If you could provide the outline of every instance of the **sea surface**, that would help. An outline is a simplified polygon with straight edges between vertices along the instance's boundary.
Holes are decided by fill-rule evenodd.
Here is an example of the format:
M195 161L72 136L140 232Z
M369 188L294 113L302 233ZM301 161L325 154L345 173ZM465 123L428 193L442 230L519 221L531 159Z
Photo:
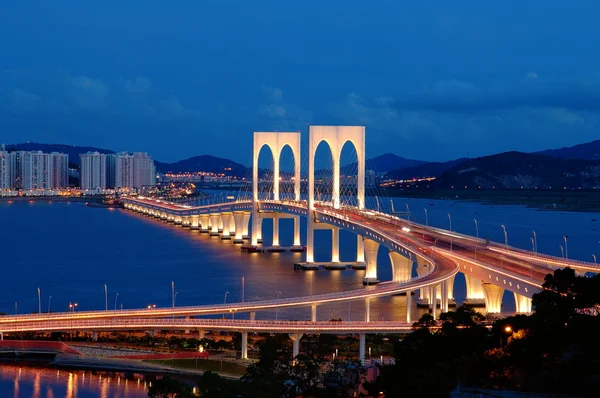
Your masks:
M152 305L167 307L172 306L171 283L175 285L177 306L241 301L243 292L245 301L283 297L290 297L361 288L364 271L297 271L292 263L303 260L304 253L242 253L239 245L121 209L91 208L81 202L1 201L0 206L0 287L0 313L29 313L38 311L38 286L42 311L67 311L70 303L77 303L76 310L111 308L137 308ZM600 214L541 211L520 206L491 205L453 201L394 198L395 208L404 210L408 204L412 220L425 223L425 208L429 225L448 229L450 212L453 231L475 235L474 219L478 219L480 237L503 242L502 223L506 226L509 244L531 250L532 230L537 232L538 251L560 256L566 235L569 258L592 261L592 254L600 255ZM11 391L14 397L76 397L101 396L138 397L138 391L131 388L111 391L112 385L84 383L82 375L74 373L56 377L56 370L39 371L23 368L20 377L13 368L1 367L0 392ZM406 317L406 297L396 296L371 300L371 319L400 320ZM322 305L318 309L318 318L323 320L335 318L358 320L363 319L364 302L353 302L349 304ZM310 308L300 308L258 313L257 319L310 319ZM356 254L356 236L342 230L340 237L341 261L353 261ZM316 231L316 261L330 260L331 232ZM383 281L391 279L391 268L387 251L381 247L378 258L378 278ZM292 245L292 220L281 220L280 244ZM455 282L454 298L460 303L465 297L465 278L458 275ZM514 312L514 297L506 291L503 312ZM266 219L262 227L266 245L270 244L272 223ZM413 319L418 318L422 310L411 308ZM76 384L80 395L65 392ZM302 220L302 241L305 242L305 220Z

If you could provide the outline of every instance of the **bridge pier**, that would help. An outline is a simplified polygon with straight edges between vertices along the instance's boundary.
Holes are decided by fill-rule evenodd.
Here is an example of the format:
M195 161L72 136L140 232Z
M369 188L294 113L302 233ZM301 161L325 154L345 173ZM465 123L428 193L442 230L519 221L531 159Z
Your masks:
M465 274L466 288L466 299L464 303L469 305L476 306L480 306L485 305L484 293L481 280L472 276Z
M207 214L203 214L199 216L201 228L200 226L200 232L203 233L209 233L210 229L210 216Z
M437 286L431 286L429 287L430 293L429 308L432 313L433 319L433 320L437 320L436 310L437 308Z
M296 361L296 357L299 355L300 341L303 335L303 333L290 333L289 336L292 341L293 345L292 356L293 354L294 364Z
M223 228L221 238L223 240L231 240L230 229L230 227L232 215L231 213L221 213L221 217L220 218L222 221L224 227Z
M401 282L405 282L411 279L412 277L413 260L405 257L398 253L390 250L389 255L392 266L392 281L397 283Z
M254 209L252 215L252 236L251 245L256 247L258 243L263 243L262 234L262 217L257 209Z
M185 217L182 217L182 227L187 228L191 227L191 217L187 216L183 216Z
M199 228L199 218L197 215L193 215L192 217L191 215L191 226L190 226L192 230L198 230Z
M244 215L242 227L242 239L249 239L249 228L250 213L245 213Z
M218 213L211 213L210 216L210 236L218 236L219 234L218 225L219 227L220 214Z
M234 243L243 243L243 227L245 216L246 215L242 212L233 212L233 217L235 225L235 230Z
M315 215L313 210L309 208L307 218L307 238L306 259L306 263L310 263L314 262L314 237L315 223L314 219Z
M448 294L448 287L449 283L448 280L444 280L441 284L441 297L440 312L448 312L448 307L449 307L448 303L449 299Z
M180 225L182 224L182 220L183 220L181 216L175 216L174 219L174 224L176 225Z
M293 246L299 247L301 246L300 233L300 216L293 216L294 224L294 235Z
M275 246L279 246L279 215L278 213L274 213L272 214L273 224L273 231L272 246L277 247Z
M92 333L92 340L96 342L98 341L98 333L99 332L95 331L93 332Z
M532 299L514 292L516 312L519 313L528 314L532 312Z
M365 252L364 247L363 238L361 235L357 235L357 251L356 262L365 262Z
M416 271L418 276L421 277L429 273L432 268L431 263L418 256L417 255L417 264ZM419 289L419 299L417 303L418 306L426 306L430 305L430 291L429 287L424 287Z
M365 362L365 350L366 336L364 333L360 333L359 336L359 357L361 364L364 364Z
M248 343L248 332L246 331L242 331L241 334L242 343L241 350L241 359L245 359L244 360L248 359L248 351L247 347Z
M371 298L370 297L366 297L368 298L365 298L365 322L370 322L370 302Z
M311 322L316 322L317 320L317 305L313 304L311 307Z
M216 218L218 225L218 232L221 233L223 232L224 226L223 220L220 213L217 213L217 218Z
M373 240L364 238L363 241L364 243L366 263L367 263L365 276L363 280L363 285L370 285L377 284L380 282L377 278L377 255L379 247L379 244Z
M406 322L410 323L411 322L411 318L412 298L412 292L410 291L409 290L406 294Z
M198 340L201 340L205 338L205 331L201 329L202 330L198 330Z
M4 336L3 332L0 332L0 341L3 341L4 340Z
M250 321L254 321L256 318L256 312L250 312L249 315L249 319Z
M484 296L485 304L487 313L501 313L502 299L504 289L493 284L486 282L482 283L482 287Z
M332 232L332 255L331 262L337 263L340 261L339 252L339 228L335 226L331 228Z

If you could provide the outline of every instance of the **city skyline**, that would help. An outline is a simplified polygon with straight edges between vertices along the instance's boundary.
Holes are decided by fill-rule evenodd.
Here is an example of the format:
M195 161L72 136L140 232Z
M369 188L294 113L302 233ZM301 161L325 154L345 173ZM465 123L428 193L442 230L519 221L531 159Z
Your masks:
M132 2L121 8L110 2L98 7L76 3L47 6L25 1L9 5L0 18L0 32L15 39L6 45L7 60L0 74L0 125L8 142L31 141L90 145L111 148L135 147L167 162L209 152L248 165L245 135L256 130L305 131L307 124L366 125L369 131L368 156L391 152L405 157L433 161L512 150L527 152L572 145L597 138L599 92L598 55L590 46L599 29L590 18L598 4L584 0L568 8L558 7L559 2L534 1L523 4L486 5L475 2L447 5L384 3L367 8L356 2L332 3L324 6L312 1L292 6L265 1L233 6L184 2L165 9L157 3ZM33 21L26 30L19 20ZM144 138L143 148L134 144ZM45 41L36 40L43 31Z

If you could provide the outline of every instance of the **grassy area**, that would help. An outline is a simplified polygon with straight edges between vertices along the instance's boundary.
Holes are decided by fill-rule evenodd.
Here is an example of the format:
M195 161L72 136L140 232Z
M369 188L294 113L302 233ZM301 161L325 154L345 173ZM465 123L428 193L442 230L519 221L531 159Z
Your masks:
M246 371L246 366L236 363L225 361L206 359L175 359L173 360L146 360L145 362L164 365L179 368L196 370L207 371L212 371L216 372L242 376Z

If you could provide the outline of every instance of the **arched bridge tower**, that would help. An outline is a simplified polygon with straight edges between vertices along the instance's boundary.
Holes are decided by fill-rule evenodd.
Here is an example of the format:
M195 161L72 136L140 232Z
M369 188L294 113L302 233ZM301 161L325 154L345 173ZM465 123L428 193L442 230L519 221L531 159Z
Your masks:
M259 170L258 166L259 154L263 146L268 146L273 156L273 200L280 200L279 189L279 179L280 157L283 150L287 145L291 149L294 159L294 200L300 200L301 166L301 162L300 132L255 132L253 142L253 191L252 236L252 245L256 245L262 239L261 222L258 205L259 201L259 188L258 184ZM298 237L294 239L295 243L299 245L299 232ZM274 238L274 246L278 245L278 239ZM273 221L276 223L277 219Z

